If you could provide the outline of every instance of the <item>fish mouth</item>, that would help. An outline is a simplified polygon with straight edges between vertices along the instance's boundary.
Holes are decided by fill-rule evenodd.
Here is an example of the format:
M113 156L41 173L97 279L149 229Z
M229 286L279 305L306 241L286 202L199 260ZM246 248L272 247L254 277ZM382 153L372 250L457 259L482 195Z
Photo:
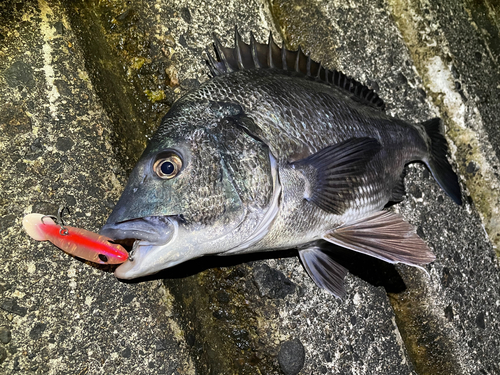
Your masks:
M127 261L119 266L115 271L115 277L122 279L131 279L155 272L145 272L142 268L142 264L149 253L153 250L165 247L174 237L177 231L178 226L175 218L167 216L153 216L151 217L139 218L113 223L105 223L99 233L110 238L115 242L125 247L129 253L129 257Z
M119 243L130 244L131 240L139 241L143 244L154 245L164 245L169 242L172 236L174 226L171 217L153 216L152 217L138 218L115 223L106 223L100 231L100 234L106 236Z

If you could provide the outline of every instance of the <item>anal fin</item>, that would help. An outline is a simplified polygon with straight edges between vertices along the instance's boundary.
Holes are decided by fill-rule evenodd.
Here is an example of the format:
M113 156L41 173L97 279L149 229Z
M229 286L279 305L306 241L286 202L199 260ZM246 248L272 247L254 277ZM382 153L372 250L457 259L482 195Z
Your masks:
M299 250L299 255L302 263L308 274L318 286L326 290L338 298L342 298L345 294L344 282L343 281L348 272L346 268L336 262L324 251L318 246L314 246L306 249Z
M325 240L335 244L382 260L391 263L403 263L413 266L417 266L430 263L435 260L435 257L424 241L416 234L414 227L410 224L404 221L400 215L389 211L381 211L353 223L338 228L330 232L326 233L323 237Z

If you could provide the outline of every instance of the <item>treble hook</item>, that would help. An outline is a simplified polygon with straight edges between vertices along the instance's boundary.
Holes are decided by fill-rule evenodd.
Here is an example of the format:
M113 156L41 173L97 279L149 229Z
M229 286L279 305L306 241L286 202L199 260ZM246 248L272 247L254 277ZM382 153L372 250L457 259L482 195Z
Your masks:
M41 220L44 225L44 218L48 217L58 224L60 227L59 233L63 236L68 235L69 231L68 230L64 225L65 225L62 218L63 213L65 209L69 215L70 213L69 209L67 206L63 206L61 205L58 210L57 216L51 215L45 215L41 217Z

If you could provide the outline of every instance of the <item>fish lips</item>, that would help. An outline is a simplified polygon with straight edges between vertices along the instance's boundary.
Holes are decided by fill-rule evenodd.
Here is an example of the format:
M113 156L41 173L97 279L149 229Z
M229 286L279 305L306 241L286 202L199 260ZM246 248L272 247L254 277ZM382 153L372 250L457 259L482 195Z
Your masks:
M117 278L122 279L133 279L146 276L160 271L163 267L163 263L158 259L162 257L162 251L169 247L171 243L175 239L179 226L179 218L167 216L152 216L150 217L140 218L114 223L108 221L101 230L100 233L125 246L133 241L133 247L129 254L129 258L116 269L114 273ZM170 267L182 261L174 258L170 260Z
M151 216L153 217L138 218L115 223L106 223L99 232L101 234L110 238L116 241L125 240L137 240L141 242L141 244L158 245L164 245L169 242L172 237L174 230L174 225L169 217Z

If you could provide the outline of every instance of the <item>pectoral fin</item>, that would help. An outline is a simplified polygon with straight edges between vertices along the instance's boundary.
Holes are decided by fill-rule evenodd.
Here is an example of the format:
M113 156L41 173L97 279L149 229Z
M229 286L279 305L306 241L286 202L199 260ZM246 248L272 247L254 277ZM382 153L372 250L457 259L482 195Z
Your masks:
M309 184L306 190L305 199L309 200L325 211L339 215L343 213L356 193L357 188L361 186L364 182L362 177L366 170L367 165L382 147L378 140L368 137L353 138L337 144L329 146L313 155L291 164L293 168L299 169L305 176Z
M435 257L426 244L422 239L418 237L413 226L403 220L400 215L389 211L382 211L373 215L348 225L336 229L324 235L323 238L328 241L335 244L364 254L369 255L390 263L402 263L415 266L427 264L435 260Z
M310 248L304 249L299 251L299 255L303 265L309 275L317 285L331 293L338 298L342 298L345 294L345 290L343 281L348 272L347 269L336 262L324 251L319 246L315 246Z

